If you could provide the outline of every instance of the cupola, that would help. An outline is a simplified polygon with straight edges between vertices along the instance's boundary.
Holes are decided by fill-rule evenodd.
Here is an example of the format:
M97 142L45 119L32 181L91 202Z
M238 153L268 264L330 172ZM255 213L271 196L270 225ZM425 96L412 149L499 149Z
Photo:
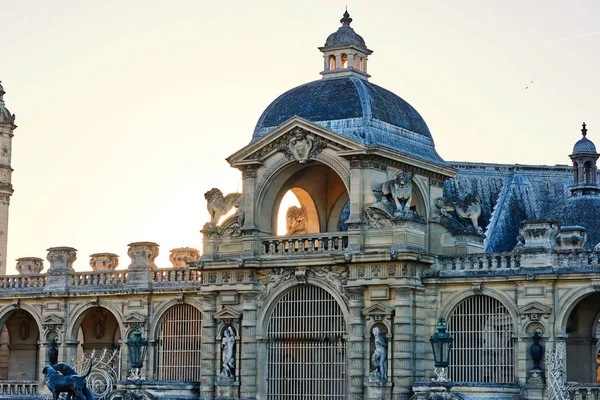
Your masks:
M352 19L346 9L341 20L342 26L335 32L328 36L324 46L318 48L324 54L324 69L321 73L324 79L351 75L359 77L363 79L367 79L371 76L367 73L367 60L372 51L367 48L364 39L353 30L350 26Z
M573 163L573 186L571 189L572 196L596 195L600 193L600 187L597 182L597 167L596 162L600 155L596 152L596 148L593 142L586 138L587 128L584 121L581 131L583 137L574 145L573 152L570 156Z
M1 81L0 82L0 124L13 125L14 125L15 118L14 114L11 114L9 110L5 107L5 105L3 97L5 93Z

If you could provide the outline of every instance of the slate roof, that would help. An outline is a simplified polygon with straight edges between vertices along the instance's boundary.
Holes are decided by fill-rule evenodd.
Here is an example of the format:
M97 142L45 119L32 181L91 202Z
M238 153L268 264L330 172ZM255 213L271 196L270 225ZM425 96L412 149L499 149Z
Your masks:
M429 128L421 116L411 105L395 94L377 85L353 76L318 80L296 87L282 94L269 105L259 119L254 131L252 140L256 140L291 118L297 116L320 125L337 133L366 145L379 145L440 164L447 165L436 152Z
M482 214L478 222L486 234L484 245L486 252L501 252L513 250L521 222L527 220L554 220L559 222L561 226L584 226L589 237L585 248L592 248L600 242L600 196L588 196L572 197L570 190L573 184L572 166L544 166L487 164L459 162L450 162L451 166L459 170L458 176L445 182L444 196L457 196L463 198L471 192L482 202Z

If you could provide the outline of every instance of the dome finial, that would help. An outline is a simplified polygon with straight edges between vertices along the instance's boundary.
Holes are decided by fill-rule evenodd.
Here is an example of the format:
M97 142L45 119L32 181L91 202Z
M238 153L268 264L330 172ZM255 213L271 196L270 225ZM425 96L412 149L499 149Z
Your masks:
M583 122L581 131L584 138L585 136L586 138L587 132L586 124L587 123Z
M3 88L1 80L0 82L0 101L3 101L3 97L5 93L4 89Z
M347 6L346 5L346 10L343 15L343 18L339 21L344 25L345 25L349 26L352 21L352 17L351 19L350 16L347 10Z

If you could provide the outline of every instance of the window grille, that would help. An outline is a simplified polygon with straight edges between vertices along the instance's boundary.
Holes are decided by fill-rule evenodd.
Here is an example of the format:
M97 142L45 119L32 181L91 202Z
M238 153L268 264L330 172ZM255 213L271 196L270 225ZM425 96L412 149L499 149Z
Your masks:
M157 375L159 380L198 381L200 376L201 344L202 329L201 324L201 312L193 306L185 304L181 304L173 307L167 311L161 321L158 336L157 361Z
M465 299L455 308L448 319L448 331L455 337L450 357L449 378L454 381L465 382L513 383L515 379L514 372L514 328L512 319L505 306L497 300L488 296L479 295Z
M277 303L270 317L268 328L267 392L269 400L284 399L333 399L340 400L345 399L346 377L346 347L344 337L346 333L344 317L341 309L333 297L323 289L309 285L303 285L291 289Z

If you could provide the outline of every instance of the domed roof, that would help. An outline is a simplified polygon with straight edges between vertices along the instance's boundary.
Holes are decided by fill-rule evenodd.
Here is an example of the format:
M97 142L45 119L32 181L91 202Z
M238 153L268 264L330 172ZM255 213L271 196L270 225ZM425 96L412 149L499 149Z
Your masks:
M596 153L596 148L593 142L586 138L587 132L587 128L585 122L582 125L581 131L583 138L577 141L573 149L573 154L582 153Z
M349 17L349 13L346 11L343 18L339 21L343 24L337 31L329 35L325 43L325 47L335 47L342 46L355 45L359 47L366 48L365 40L359 35L350 27L350 23L352 22L352 18Z
M14 114L11 114L10 112L5 106L3 99L5 92L1 83L0 81L0 123L5 124L14 124L14 120L15 120Z
M282 94L269 105L259 119L254 131L253 140L260 138L292 117L297 116L315 123L358 142L369 145L379 145L436 162L445 163L434 150L430 131L422 117L411 105L395 94L379 86L354 76L346 76L315 81L296 87Z

